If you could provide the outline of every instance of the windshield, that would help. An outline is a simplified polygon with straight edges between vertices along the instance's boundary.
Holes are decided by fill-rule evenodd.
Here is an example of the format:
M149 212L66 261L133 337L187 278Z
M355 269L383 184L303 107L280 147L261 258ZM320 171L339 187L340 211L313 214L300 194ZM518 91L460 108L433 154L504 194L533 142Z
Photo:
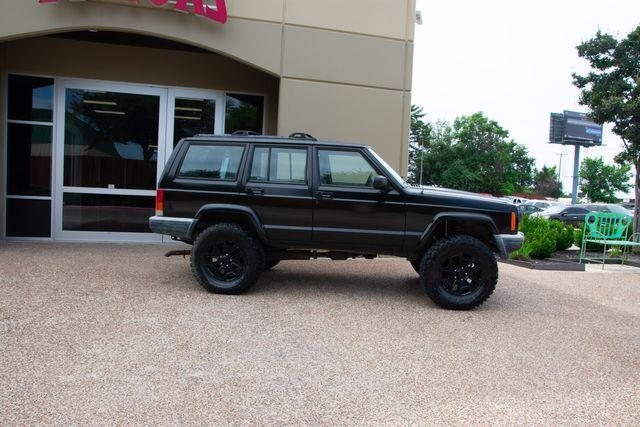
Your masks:
M628 215L629 213L629 211L623 207L618 205L607 205L607 209L608 208L610 212L615 213Z
M548 214L554 214L559 213L565 209L565 206L553 206L546 209L541 213Z
M373 150L369 148L368 151L375 157L377 161L381 163L384 168L392 177L397 183L403 186L407 186L407 185L404 179L390 166Z

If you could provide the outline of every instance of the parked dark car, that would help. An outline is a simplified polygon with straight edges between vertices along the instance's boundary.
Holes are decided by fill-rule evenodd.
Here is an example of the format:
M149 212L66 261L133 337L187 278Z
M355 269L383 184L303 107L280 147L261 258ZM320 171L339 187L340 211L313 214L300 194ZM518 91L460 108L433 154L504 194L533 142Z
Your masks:
M618 213L628 215L628 211L619 205L611 204L578 204L580 205L564 206L555 206L536 214L549 219L559 220L567 224L576 225L584 222L586 214L590 212L607 212Z
M504 258L522 246L523 236L517 229L517 213L514 205L492 198L447 189L410 186L368 146L318 141L306 134L295 134L289 137L241 136L200 136L182 140L167 163L157 191L157 215L149 219L153 232L167 235L193 246L190 252L192 272L203 287L212 292L230 294L241 293L255 283L263 271L273 268L282 260L297 260L323 257L338 260L360 257L372 259L379 255L393 255L407 258L420 277L427 294L439 305L453 309L472 309L488 299L497 284L498 270L495 253Z

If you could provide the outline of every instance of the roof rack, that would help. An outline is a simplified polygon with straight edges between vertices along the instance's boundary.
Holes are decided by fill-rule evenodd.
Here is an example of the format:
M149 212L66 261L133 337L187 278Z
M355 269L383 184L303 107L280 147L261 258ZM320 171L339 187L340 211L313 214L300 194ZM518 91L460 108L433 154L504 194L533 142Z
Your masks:
M318 140L309 134L301 132L295 132L291 134L290 133L289 138L294 139L302 139L316 141Z
M232 135L237 136L260 136L260 133L254 131L242 130L237 130L232 133Z

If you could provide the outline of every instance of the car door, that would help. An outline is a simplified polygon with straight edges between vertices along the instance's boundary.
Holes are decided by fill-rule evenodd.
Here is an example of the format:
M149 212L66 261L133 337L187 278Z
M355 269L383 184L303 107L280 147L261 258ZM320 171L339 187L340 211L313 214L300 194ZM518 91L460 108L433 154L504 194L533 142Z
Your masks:
M391 187L387 190L373 189L373 181L376 176L384 176L392 182L383 172L382 167L363 149L357 148L327 147L319 146L314 148L314 167L313 242L318 248L355 250L360 249L380 252L399 251L403 246L405 226L405 210L402 195L397 188Z
M249 165L245 174L244 192L246 196L248 205L256 212L264 227L270 243L286 245L309 245L312 237L312 204L310 160L310 148L303 145L280 144L266 145L257 144L252 147L249 160Z
M583 208L577 207L568 207L561 215L562 221L568 224L576 225L580 223L584 222L585 217L589 210Z

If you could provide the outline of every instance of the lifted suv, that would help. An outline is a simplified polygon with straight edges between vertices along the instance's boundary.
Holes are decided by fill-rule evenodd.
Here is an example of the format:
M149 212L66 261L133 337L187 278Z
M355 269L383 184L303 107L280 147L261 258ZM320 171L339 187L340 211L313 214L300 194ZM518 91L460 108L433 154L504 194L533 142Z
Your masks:
M282 260L298 260L322 257L338 260L360 257L372 259L379 255L392 255L407 258L420 277L427 294L437 305L452 309L471 309L483 303L495 289L498 273L495 252L503 258L523 245L523 235L517 231L517 209L513 204L496 199L448 189L410 186L368 146L319 141L305 134L293 134L289 138L243 135L198 136L182 140L167 163L157 193L156 215L149 220L153 232L170 236L193 246L190 252L192 271L199 283L210 292L230 294L240 293L255 283L263 271L273 268Z

